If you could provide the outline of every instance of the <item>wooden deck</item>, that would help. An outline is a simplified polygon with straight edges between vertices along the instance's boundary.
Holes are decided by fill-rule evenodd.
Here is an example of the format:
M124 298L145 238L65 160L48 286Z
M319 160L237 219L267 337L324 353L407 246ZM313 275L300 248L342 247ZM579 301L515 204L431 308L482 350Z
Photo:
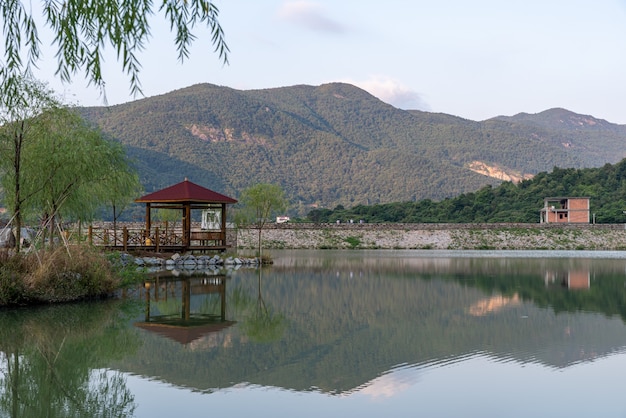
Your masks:
M179 252L224 252L234 246L227 241L227 232L217 231L192 230L189 237L185 237L181 228L169 228L155 227L148 231L144 228L135 228L123 226L116 229L104 227L100 228L89 226L87 234L87 240L91 245L104 247L108 249L123 251L140 251L170 253Z

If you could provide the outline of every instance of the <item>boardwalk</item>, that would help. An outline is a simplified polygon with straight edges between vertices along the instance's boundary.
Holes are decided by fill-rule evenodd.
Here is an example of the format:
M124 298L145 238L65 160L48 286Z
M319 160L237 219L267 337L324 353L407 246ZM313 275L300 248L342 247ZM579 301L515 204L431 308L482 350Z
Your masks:
M116 250L125 251L176 252L223 252L231 248L236 248L236 233L228 228L225 232L202 230L199 225L192 225L188 241L185 237L185 233L181 227L171 227L166 223L153 225L148 231L143 224L134 223L130 224L119 224L115 229L111 223L104 223L98 226L89 226L86 238L90 244Z

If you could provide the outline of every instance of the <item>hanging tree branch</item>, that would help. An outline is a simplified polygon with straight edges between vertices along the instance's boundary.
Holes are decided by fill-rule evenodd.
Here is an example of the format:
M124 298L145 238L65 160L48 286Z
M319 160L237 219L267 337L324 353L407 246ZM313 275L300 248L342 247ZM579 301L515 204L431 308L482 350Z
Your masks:
M184 61L189 55L189 49L196 37L192 31L198 25L203 25L210 30L212 46L224 64L228 63L229 49L225 41L224 32L218 21L219 10L211 0L160 0L160 6L154 6L154 0L39 0L42 4L45 23L53 32L56 47L57 75L67 83L78 73L82 71L90 84L96 85L104 95L105 81L102 72L103 51L108 44L115 50L123 71L130 77L130 90L133 95L142 94L139 76L141 66L137 53L144 49L150 36L149 18L156 12L162 12L174 35L179 60ZM36 22L33 18L33 10L20 0L3 0L0 4L0 17L4 39L4 54L0 67L0 87L4 105L11 105L7 101L17 98L17 78L29 74L41 58L40 41ZM21 59L26 51L26 61Z

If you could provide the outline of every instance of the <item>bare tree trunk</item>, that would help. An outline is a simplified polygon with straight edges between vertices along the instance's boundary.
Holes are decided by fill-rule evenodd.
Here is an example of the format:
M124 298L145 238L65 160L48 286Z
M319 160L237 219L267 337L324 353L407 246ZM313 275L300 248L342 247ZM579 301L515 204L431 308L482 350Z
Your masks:
M258 229L258 247L259 261L262 262L262 229L260 226Z
M114 245L117 245L117 222L116 205L114 204L112 205L113 215L113 231Z
M16 132L14 139L14 158L13 162L14 176L14 207L13 209L15 226L16 232L15 231L16 245L16 252L19 253L21 249L21 228L22 224L21 207L21 201L20 180L22 139L21 133ZM23 128L23 121L22 123L22 130Z

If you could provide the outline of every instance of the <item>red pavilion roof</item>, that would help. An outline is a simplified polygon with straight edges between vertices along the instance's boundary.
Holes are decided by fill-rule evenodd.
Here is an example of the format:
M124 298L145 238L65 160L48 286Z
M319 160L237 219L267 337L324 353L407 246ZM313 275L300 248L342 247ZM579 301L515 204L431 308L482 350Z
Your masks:
M134 325L145 330L151 331L175 341L181 344L186 345L206 335L222 331L236 323L233 321L225 321L223 322L206 324L199 326L176 326L164 324L148 322L135 323Z
M210 203L219 203L236 204L237 200L213 191L198 185L190 181L185 178L185 180L172 186L166 188L146 195L135 200L137 202L185 202Z

